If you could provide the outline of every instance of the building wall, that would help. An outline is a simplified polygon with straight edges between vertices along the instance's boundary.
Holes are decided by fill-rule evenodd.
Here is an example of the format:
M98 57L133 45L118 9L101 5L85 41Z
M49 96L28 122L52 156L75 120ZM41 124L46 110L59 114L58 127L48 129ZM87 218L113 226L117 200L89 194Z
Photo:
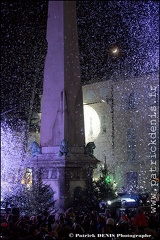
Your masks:
M95 110L100 120L100 129L99 134L94 137L88 133L86 137L86 142L90 141L94 141L96 145L94 153L96 157L104 163L105 156L111 170L112 170L119 189L123 187L129 190L138 187L149 189L151 186L151 174L155 172L151 171L152 166L150 157L151 153L149 144L151 141L150 128L156 124L156 159L158 162L159 156L159 151L158 144L159 140L158 133L159 110L158 91L158 76L157 72L152 74L144 75L140 77L133 77L130 79L125 79L121 78L117 81L111 80L95 83L83 86L83 95L84 107L89 106ZM90 118L89 113L85 115L85 127L86 125L86 118ZM158 163L156 167L156 172L158 172ZM155 115L150 118L150 115L154 113ZM104 116L106 117L104 125ZM156 120L151 122L154 118ZM104 126L106 123L106 130Z
M91 142L95 142L96 147L94 151L94 156L103 163L105 159L107 159L107 163L111 165L113 161L112 142L112 123L111 108L110 104L106 104L106 98L110 99L111 98L111 94L110 83L106 81L107 82L100 82L83 86L83 94L84 110L85 132L85 143ZM94 173L95 178L96 178L98 174L98 170L95 170L95 175ZM90 134L90 129L92 126L92 134ZM92 123L90 120L92 117Z
M83 86L83 100L84 108L85 130L85 143L94 142L96 146L94 150L94 156L104 164L105 159L116 180L118 189L125 188L131 188L136 186L146 188L154 188L154 184L151 184L151 180L155 175L157 176L159 171L158 167L159 155L159 113L159 99L158 95L159 91L159 77L158 73L151 73L153 74L144 75L140 77L125 78L113 79L86 85ZM155 139L151 139L151 132L156 126L156 150L155 154L156 158L154 158L154 152L151 152L152 142ZM94 173L94 178L98 177L98 168ZM38 138L34 135L32 140L36 140ZM156 164L153 164L152 160L156 160ZM155 88L157 92L155 96ZM152 115L156 113L155 117Z

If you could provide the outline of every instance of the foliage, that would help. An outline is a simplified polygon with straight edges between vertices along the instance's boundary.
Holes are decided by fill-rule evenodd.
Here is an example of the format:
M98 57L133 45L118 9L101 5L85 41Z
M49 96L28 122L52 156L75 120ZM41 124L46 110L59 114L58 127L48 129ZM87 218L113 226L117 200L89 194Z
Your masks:
M77 205L83 210L91 211L97 209L98 211L99 207L99 203L102 201L105 201L110 200L116 198L116 191L113 186L113 182L111 178L111 172L109 172L108 167L105 165L104 167L100 165L100 174L98 180L94 181L92 179L92 175L90 167L89 166L86 182L86 188L83 190L78 198L78 203Z
M93 182L93 185L97 192L98 198L100 200L105 200L114 199L116 196L115 191L113 187L113 180L112 182L111 177L112 173L109 171L107 166L105 164L104 168L101 164L100 169L100 175L98 179L98 180Z
M50 186L42 182L42 174L41 169L38 169L35 174L35 178L31 187L27 189L24 184L21 189L16 194L6 195L6 196L4 200L10 203L10 205L14 205L16 207L20 208L20 211L26 213L24 214L33 215L37 215L41 214L46 211L51 212L54 210L54 201L53 199L54 193L51 189Z
M89 166L86 182L86 187L83 193L84 197L84 205L87 211L88 210L93 210L98 208L98 192L96 188L95 187L95 183L92 179L92 176L90 167Z

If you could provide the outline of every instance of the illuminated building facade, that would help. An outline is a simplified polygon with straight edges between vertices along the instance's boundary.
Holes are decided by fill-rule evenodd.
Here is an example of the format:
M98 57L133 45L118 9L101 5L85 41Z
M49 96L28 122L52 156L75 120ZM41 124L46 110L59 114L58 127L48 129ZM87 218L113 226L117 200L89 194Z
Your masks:
M148 189L157 187L153 179L158 175L159 143L158 129L159 123L158 80L158 73L154 73L136 77L121 79L117 81L109 80L86 85L83 86L84 115L85 121L85 125L86 143L90 141L94 141L96 146L94 153L96 158L103 162L106 161L114 175L119 190L123 188L128 190L132 190L137 188Z

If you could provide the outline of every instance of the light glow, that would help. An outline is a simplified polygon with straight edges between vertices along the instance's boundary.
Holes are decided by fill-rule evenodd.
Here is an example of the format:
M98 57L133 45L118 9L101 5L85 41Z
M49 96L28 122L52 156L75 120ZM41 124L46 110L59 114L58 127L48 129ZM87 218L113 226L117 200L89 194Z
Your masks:
M85 137L86 143L93 141L97 138L100 132L100 120L96 111L91 107L87 105L85 105L84 108L84 116L85 132Z
M119 48L117 47L115 47L111 49L112 54L114 55L118 55L119 53Z
M122 202L126 202L124 201L129 202L135 202L135 199L128 198L124 198L123 197Z
M19 126L19 131L12 130L7 124L4 120L1 125L1 195L3 199L6 194L13 192L11 193L16 193L21 186L22 183L21 182L25 166L27 157L27 153L26 155L24 155L25 135L25 126L23 122L19 122L18 121L17 126Z

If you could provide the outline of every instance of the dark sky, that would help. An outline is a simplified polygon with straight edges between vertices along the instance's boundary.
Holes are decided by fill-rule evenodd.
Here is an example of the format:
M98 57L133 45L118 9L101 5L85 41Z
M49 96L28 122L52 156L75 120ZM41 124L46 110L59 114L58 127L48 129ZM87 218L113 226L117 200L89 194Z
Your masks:
M159 36L158 32L159 26L159 5L158 1L80 1L77 9L79 33L79 42L81 57L82 79L96 81L97 78L102 78L111 74L118 64L124 72L133 75L140 75L147 72L152 72L158 70L158 64ZM114 59L108 54L108 50L116 44L121 50L121 54L119 58Z
M132 75L139 75L149 72L158 71L159 43L159 34L158 30L159 24L159 5L158 1L77 1L77 17L79 40L81 71L81 79L83 84L109 79L115 69L119 69L125 76ZM33 88L35 95L34 108L37 109L40 104L39 97L42 87L44 64L47 46L45 38L46 34L47 16L47 7L48 1L44 0L34 1L5 1L1 0L1 29L2 33L1 54L2 75L1 88L1 109L2 113L11 109L16 106L18 111L28 111ZM109 51L114 46L118 46L121 50L121 55L117 58L113 58Z

